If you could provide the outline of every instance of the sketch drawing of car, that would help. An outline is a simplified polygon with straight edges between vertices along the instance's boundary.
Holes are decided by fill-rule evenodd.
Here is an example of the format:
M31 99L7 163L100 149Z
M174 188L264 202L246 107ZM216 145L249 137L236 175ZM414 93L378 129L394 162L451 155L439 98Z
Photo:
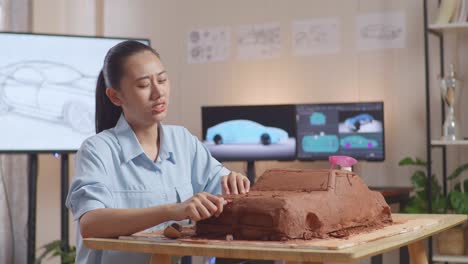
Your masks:
M81 133L88 134L94 131L94 91L96 83L96 76L89 76L82 73L73 67L62 63L46 61L23 61L0 67L0 115L14 113L29 117L63 125L70 127L75 131Z
M361 29L361 36L365 38L383 40L392 40L398 38L402 32L401 28L393 25L385 24L371 24Z
M249 30L246 34L239 37L238 41L240 44L257 45L272 45L276 44L280 42L280 36L278 28L264 28L262 29L253 29Z
M285 130L278 128L265 126L253 121L240 119L238 120L232 120L220 123L207 129L206 141L213 142L218 145L221 144L256 144L260 143L266 145L274 144L284 140L288 139L288 134Z
M310 28L308 32L301 31L295 34L294 38L295 40L296 45L300 46L311 47L315 46L315 45L329 41L329 34L325 31L326 29L321 28L317 26L316 28L312 27Z
M340 143L341 147L348 149L362 149L366 148L370 149L375 148L379 145L377 141L372 139L368 139L362 136L357 135L353 135L351 136L347 136L341 139Z
M365 114L360 114L356 116L348 118L344 121L345 124L350 130L355 132L359 130L361 126L372 122L374 119L372 115L363 113Z
M263 174L247 194L243 195L223 195L224 199L229 199L230 203L226 205L220 215L196 222L196 233L199 237L218 238L225 239L226 235L230 235L236 240L284 241L291 239L297 239L310 240L314 238L346 237L355 230L364 227L374 229L381 228L382 224L388 225L393 222L391 209L380 192L370 190L362 179L356 173L342 170L314 169L270 169ZM365 209L358 212L354 209L356 204Z

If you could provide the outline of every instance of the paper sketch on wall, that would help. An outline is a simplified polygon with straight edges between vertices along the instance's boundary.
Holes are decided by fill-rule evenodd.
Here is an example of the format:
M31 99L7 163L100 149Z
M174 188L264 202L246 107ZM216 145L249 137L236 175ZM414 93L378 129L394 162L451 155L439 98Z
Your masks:
M356 45L359 50L361 50L395 48L404 48L406 39L406 31L405 14L402 12L395 12L391 13L377 13L362 15L356 17Z
M6 16L4 12L4 4L2 0L0 0L0 30L4 30L5 28L5 16Z
M292 24L292 39L293 55L299 56L303 56L323 54L330 54L340 52L340 20L337 18L327 18L325 19L319 19L295 21Z
M86 134L91 134L94 130L94 111L93 106L88 104L94 100L94 88L97 77L85 75L75 68L63 63L48 61L20 61L8 65L0 66L0 116L14 114L18 114L31 119L39 119L44 121L62 125L69 127L76 132Z
M195 63L205 63L217 61L224 61L229 58L230 44L230 31L226 28L219 27L217 28L195 29L188 33L188 63L192 64Z
M240 59L269 58L278 57L281 52L281 33L279 23L272 23L270 24L266 24L244 25L239 27L237 31L237 57Z

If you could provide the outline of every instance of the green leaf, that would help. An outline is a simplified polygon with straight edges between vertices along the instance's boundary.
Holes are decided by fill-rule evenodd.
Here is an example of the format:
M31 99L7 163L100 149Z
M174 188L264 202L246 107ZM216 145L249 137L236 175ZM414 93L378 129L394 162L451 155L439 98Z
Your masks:
M416 158L415 165L423 166L427 166L427 163L424 161L418 158Z
M468 169L468 163L464 163L466 164L463 164L458 167L451 173L447 179L450 180L452 180L456 178L464 171Z
M59 249L60 249L61 241L59 240L55 240L41 247L41 249L44 249L43 253L38 257L35 261L36 264L41 264L43 259L45 258L53 252Z
M440 195L433 199L432 202L432 211L435 213L445 213L448 205L447 198Z
M440 195L442 190L442 188L439 183L435 175L432 175L432 191L433 195Z
M58 240L54 240L56 241L53 241L43 246L43 249L44 247L46 251L50 251L58 249L61 247L62 241Z
M452 209L456 212L454 213L463 214L468 214L468 193L464 193L457 191L451 191L449 195L450 202Z
M423 201L427 200L427 194L425 190L417 192L416 193L416 197L421 200L425 200Z
M35 264L41 264L42 260L47 257L51 258L53 257L57 257L59 256L64 258L64 263L68 263L72 264L75 262L76 252L76 247L73 247L75 246L69 248L69 252L65 252L61 249L64 244L61 240L55 240L41 247L41 249L45 249L44 250L40 256L35 260Z
M411 181L413 185L416 189L419 188L424 188L426 187L427 179L425 172L420 170L415 171L411 177Z
M63 263L66 264L73 264L75 261L75 254L67 254L69 255L65 255L63 259Z
M411 181L415 190L416 196L423 200L427 200L427 191L426 193L427 185L427 176L426 176L424 171L419 170L415 172L414 172L411 178ZM434 174L432 177L432 195L431 195L433 199L441 194L441 192L442 188Z
M425 200L421 199L417 196L413 196L415 197L410 198L410 200L406 206L403 210L403 212L410 213L427 213L427 206Z
M413 159L410 157L408 156L399 161L398 165L400 166L413 165L415 164L415 160L414 162Z
M410 157L408 156L399 161L398 165L401 166L415 165L418 166L425 166L427 165L426 162L421 160L422 159L417 158L414 160Z
M468 214L468 179L463 180L465 181L456 182L446 198L442 193L442 188L438 180L435 175L432 175L431 180L431 189L432 213L447 213L447 209L460 214ZM416 170L411 177L411 182L414 188L414 192L407 206L401 211L408 213L427 213L427 196L428 178L425 170ZM408 156L399 161L399 166L406 166L410 165L426 167L428 163L418 158L413 158ZM468 162L459 166L448 176L447 180L452 180L456 179L466 170L468 170ZM461 191L465 189L465 193Z

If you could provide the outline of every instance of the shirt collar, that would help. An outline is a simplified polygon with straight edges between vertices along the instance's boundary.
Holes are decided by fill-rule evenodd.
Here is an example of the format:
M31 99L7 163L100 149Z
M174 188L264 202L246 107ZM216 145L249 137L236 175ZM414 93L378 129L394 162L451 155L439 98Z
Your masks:
M144 152L133 130L128 123L123 114L122 114L119 119L114 129L117 138L122 149L122 155L124 162L127 162L145 153ZM163 125L159 122L158 126L160 141L160 147L157 161L164 160L169 160L175 164L174 155L170 150L165 137L165 130Z
M158 159L163 160L168 160L175 164L174 156L172 150L171 152L170 146L168 143L168 139L167 130L164 125L160 122L159 121L158 126L160 141L160 145Z

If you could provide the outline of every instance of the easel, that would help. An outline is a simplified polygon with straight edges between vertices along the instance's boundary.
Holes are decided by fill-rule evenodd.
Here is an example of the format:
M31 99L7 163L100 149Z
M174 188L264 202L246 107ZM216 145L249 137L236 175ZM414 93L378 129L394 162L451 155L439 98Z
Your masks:
M35 261L36 236L37 190L38 166L38 153L33 153L28 155L28 194L29 192L28 201L28 231L27 254L27 264L33 264ZM60 153L61 175L61 233L62 249L65 253L69 251L69 223L68 210L65 205L68 192L69 178L69 160L68 153Z
M34 153L28 155L28 213L28 231L27 254L27 263L32 264L35 262L36 230L36 216L37 186L38 164L38 154Z

